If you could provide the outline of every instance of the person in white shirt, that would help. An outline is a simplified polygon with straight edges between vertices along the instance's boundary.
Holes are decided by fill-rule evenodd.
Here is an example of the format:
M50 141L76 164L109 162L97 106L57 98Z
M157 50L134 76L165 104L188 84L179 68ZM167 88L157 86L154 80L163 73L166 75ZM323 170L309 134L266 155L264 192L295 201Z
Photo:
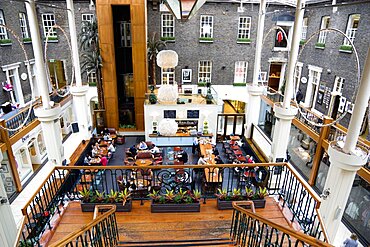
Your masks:
M139 145L139 149L142 150L148 149L148 148L147 144L143 141L141 141Z
M112 153L115 153L116 150L112 143L109 143L108 151Z
M159 148L154 144L152 144L151 154L152 152L152 154L156 154L161 152Z

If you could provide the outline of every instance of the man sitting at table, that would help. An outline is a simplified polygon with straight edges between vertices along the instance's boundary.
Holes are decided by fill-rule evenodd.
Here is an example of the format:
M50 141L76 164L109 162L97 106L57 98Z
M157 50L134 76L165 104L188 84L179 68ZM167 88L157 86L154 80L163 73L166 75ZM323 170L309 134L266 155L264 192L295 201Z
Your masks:
M151 150L150 150L152 154L157 154L162 152L160 150L153 142L152 146Z
M139 149L141 150L145 150L149 148L148 147L147 144L143 141L141 141L139 145Z
M115 153L116 150L113 144L114 143L109 142L109 144L108 151L112 153Z
M134 144L133 146L131 146L129 150L132 154L134 156L136 156L137 152L137 150Z
M182 149L181 148L177 155L177 159L184 164L188 161L188 155L186 151Z

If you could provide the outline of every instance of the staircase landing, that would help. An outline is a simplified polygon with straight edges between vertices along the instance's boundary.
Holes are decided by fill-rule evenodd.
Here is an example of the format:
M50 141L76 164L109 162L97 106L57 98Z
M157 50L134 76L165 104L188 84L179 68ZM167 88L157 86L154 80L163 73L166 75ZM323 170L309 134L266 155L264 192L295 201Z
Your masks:
M132 212L117 212L116 215L120 236L120 240L126 243L120 246L229 246L225 239L229 238L229 233L231 224L232 210L217 210L217 203L215 199L209 199L206 204L201 204L201 213L150 213L150 201L144 201L144 205L140 205L140 201L133 201ZM93 213L82 213L79 202L70 202L66 211L50 242L52 243L64 237L69 233L80 228L92 220ZM256 209L256 213L283 226L290 227L284 216L273 198L267 198L265 209ZM208 245L206 240L215 240L224 241L223 245L215 243ZM166 242L172 240L179 240L178 245L166 245ZM150 242L150 245L144 245L145 242ZM129 241L132 245L127 245ZM159 243L155 244L156 240Z

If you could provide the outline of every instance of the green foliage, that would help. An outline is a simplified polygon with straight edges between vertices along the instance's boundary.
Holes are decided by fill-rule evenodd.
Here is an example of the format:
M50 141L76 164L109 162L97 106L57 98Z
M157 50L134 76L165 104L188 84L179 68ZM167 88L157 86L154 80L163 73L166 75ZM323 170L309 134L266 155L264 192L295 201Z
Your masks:
M245 88L246 84L247 83L233 83L233 86L244 86Z
M206 87L206 83L204 82L198 82L198 87Z
M301 40L299 44L300 46L301 44L301 46L305 44L306 40Z
M175 37L161 37L160 40L163 41L175 41Z
M29 239L25 240L21 240L19 243L18 247L30 247L35 246L31 243L33 242Z
M256 192L256 196L261 199L262 199L269 195L267 191L267 189L268 188L264 187L265 188L259 187L258 191Z
M245 194L247 198L252 198L254 196L254 192L252 188L250 187L246 187L245 189L246 193L247 194Z
M157 97L154 92L154 85L151 85L150 88L151 92L149 96L149 102L152 104L156 104L157 102Z
M136 125L134 124L120 124L120 128L129 129L136 129Z
M148 57L148 61L150 65L151 69L151 77L150 84L155 85L156 83L156 59L158 52L166 47L166 42L159 39L157 33L155 32L154 31L148 39L147 46Z
M167 190L166 188L166 192L164 196L165 196L166 200L170 202L173 201L173 200L175 196L174 191L172 190Z
M94 198L94 202L104 202L106 198L105 197L105 192L103 191L104 192L100 192L97 190L96 189L94 197L92 198Z
M112 188L110 192L107 196L107 202L108 202L112 203L117 202L118 198L118 192L113 190Z
M315 48L325 48L325 43L316 43L315 46Z
M58 41L58 37L56 36L48 36L50 37L45 37L44 40L48 42L51 41Z
M0 44L11 44L12 42L12 40L8 39L0 39Z
M233 199L231 200L240 200L238 199L242 198L241 190L240 189L236 189L234 188L232 192L231 198Z
M131 194L130 192L126 187L123 191L119 192L118 197L118 201L122 201L123 205L125 205L127 201L129 201L131 198Z
M30 38L25 38L24 37L23 42L31 42L33 40Z
M192 191L194 192L188 191L184 191L181 189L176 193L172 190L167 190L166 188L166 192L164 195L160 195L158 191L153 190L153 192L148 195L153 201L153 203L165 204L166 203L174 203L178 204L185 203L194 203L199 202L199 201L201 197L201 193L197 190Z
M81 200L84 202L90 202L92 197L92 195L91 191L85 188L81 191L79 191L80 197L81 195Z
M228 194L226 189L222 189L222 191L219 187L218 189L218 193L215 194L217 198L219 198L221 200L225 200Z
M354 48L350 45L341 45L340 47L340 51L352 51L353 49Z
M199 41L213 41L213 38L209 37L201 37L200 36Z
M238 38L237 41L239 43L250 43L251 41L251 39L247 38Z

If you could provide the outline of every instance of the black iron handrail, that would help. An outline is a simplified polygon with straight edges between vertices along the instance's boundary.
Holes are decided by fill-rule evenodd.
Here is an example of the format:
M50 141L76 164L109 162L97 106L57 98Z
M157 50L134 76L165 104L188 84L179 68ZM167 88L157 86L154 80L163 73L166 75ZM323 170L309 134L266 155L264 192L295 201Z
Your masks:
M234 208L230 233L231 240L234 241L236 245L242 247L246 246L250 247L269 246L283 247L292 246L331 246L333 246L314 237L302 233L293 229L282 226L264 218L253 212L241 207L246 203L233 202L233 208Z

